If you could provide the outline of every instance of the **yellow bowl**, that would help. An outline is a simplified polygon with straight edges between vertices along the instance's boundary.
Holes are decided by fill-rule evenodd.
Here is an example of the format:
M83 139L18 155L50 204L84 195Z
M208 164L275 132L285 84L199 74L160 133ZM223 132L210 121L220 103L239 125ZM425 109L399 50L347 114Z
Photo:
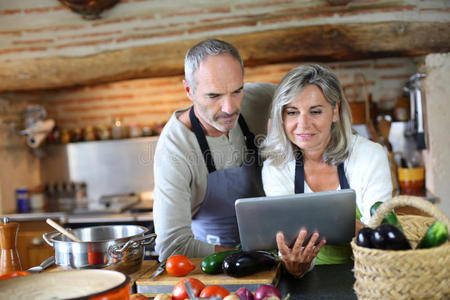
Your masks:
M398 177L401 189L403 190L414 189L421 189L424 187L425 177L425 171L423 167L419 167L421 168L398 168Z

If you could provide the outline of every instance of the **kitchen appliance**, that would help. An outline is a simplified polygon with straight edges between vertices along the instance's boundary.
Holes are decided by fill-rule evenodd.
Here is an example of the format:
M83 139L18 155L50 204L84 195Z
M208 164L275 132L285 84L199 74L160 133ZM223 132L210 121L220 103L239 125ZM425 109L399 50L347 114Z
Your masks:
M105 268L120 271L127 274L130 274L138 270L143 260L144 254L144 246L152 244L156 238L156 234L145 234L150 230L142 226L130 225L115 225L111 226L96 226L76 229L72 230L73 234L80 238L82 242L74 242L65 236L56 231L46 233L42 236L46 242L55 249L55 265L78 269L89 268Z
M49 272L22 276L0 281L0 299L6 300L11 299L17 300L22 299L26 300L33 299L83 299L98 300L129 299L129 295L130 277L119 272L108 270L65 270L67 271Z
M405 133L405 135L414 136L416 143L416 149L421 150L426 148L426 145L424 129L424 105L422 99L422 95L420 79L425 78L427 74L417 73L410 77L404 89L405 92L409 92L410 96L410 123L408 129Z

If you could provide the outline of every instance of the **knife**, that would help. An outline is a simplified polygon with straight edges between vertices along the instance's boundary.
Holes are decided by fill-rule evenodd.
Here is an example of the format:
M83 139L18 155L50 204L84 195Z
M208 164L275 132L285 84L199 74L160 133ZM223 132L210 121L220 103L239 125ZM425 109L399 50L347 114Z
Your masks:
M150 279L152 279L156 277L161 274L165 270L166 260L162 261L156 270L149 278Z
M44 261L38 266L32 267L26 270L27 271L31 273L39 273L44 270L48 267L54 264L55 260L54 256L51 256Z

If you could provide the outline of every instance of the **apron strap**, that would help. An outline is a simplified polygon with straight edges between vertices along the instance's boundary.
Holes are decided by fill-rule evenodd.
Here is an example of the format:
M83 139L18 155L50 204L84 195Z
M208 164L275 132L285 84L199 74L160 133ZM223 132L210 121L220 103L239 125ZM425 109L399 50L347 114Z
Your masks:
M295 177L295 194L304 193L304 169L303 160L302 156L301 151L298 151L296 155ZM338 173L339 181L341 189L349 189L350 187L347 180L346 175L345 177L344 165L342 162L338 167Z
M209 173L216 171L216 169L210 149L205 135L198 119L195 114L193 105L189 112L189 116L194 133L195 134L203 155ZM255 144L254 140L255 136L251 133L241 113L238 118L238 122L245 138L247 150L252 150L255 154L258 159L258 150Z
M248 150L258 151L256 146L255 143L255 137L254 135L249 129L246 122L243 117L242 114L240 114L238 120L238 122L243 133L246 141L246 145Z
M295 157L296 157L295 174L295 194L299 194L304 193L304 170L302 154L300 150L297 151Z
M215 165L213 160L212 157L210 149L205 136L202 128L198 119L195 115L194 111L194 107L192 106L190 110L189 116L192 127L195 134L203 155L209 173L216 171Z
M346 175L345 177L344 165L342 162L338 167L338 173L340 185L341 189L350 189L350 187L347 180Z

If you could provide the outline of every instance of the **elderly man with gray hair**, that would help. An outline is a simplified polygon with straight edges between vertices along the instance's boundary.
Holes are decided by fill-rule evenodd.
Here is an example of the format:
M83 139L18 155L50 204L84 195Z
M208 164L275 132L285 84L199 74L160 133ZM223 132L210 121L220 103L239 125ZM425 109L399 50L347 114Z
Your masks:
M193 102L192 106L175 112L164 128L159 138L154 159L155 196L154 205L154 223L157 236L155 247L161 261L174 254L181 254L191 257L203 257L209 254L238 246L240 242L234 207L235 199L264 195L261 178L261 164L255 136L265 136L268 116L275 85L266 83L244 84L244 68L242 58L235 47L224 41L210 39L201 42L189 49L185 58L185 79L183 83L187 97Z

